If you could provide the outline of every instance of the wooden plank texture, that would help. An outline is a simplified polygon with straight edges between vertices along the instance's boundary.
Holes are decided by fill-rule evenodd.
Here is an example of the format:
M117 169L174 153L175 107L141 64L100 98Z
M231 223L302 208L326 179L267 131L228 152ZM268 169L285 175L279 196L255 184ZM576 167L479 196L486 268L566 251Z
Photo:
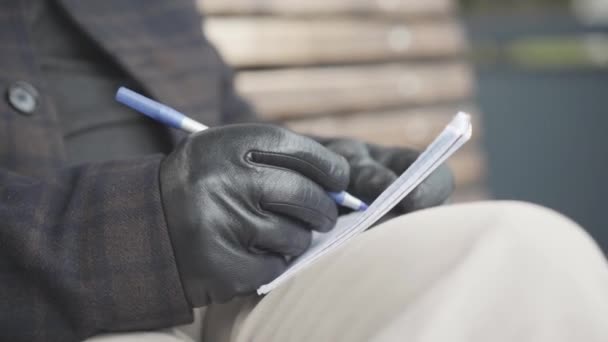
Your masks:
M457 189L479 184L481 182L485 179L486 171L486 165L484 156L476 145L472 145L464 148L464 150L456 152L447 162L454 175L454 181Z
M473 91L473 75L469 66L462 63L441 63L425 65L385 64L381 65L294 69L242 72L237 76L237 89L254 104L259 113L268 119L289 118L321 114L358 111L395 107L401 105L418 105L440 103L471 98Z
M355 14L360 15L383 15L387 16L412 17L435 15L445 15L452 12L454 8L454 0L324 0L197 0L197 5L202 12L209 15L335 15Z
M282 122L297 132L322 136L347 136L385 145L425 148L459 109L473 112L473 139L447 162L454 172L457 188L452 201L459 202L489 198L483 184L486 172L485 158L480 145L480 117L475 107L456 108L455 103L468 104L474 93L474 80L470 66L462 59L468 47L461 25L454 17L455 0L196 0L200 10L208 16L203 28L211 41L216 44L223 57L238 70L236 84L238 91L253 103L259 113L267 120Z
M450 201L452 203L460 203L473 202L487 200L491 199L492 197L487 188L481 185L478 184L470 186L456 188L454 194L451 196Z
M286 126L299 133L330 137L339 136L356 138L382 145L411 147L423 149L436 137L454 115L454 110L442 109L422 109L373 113L363 113L356 115L340 117L335 116L312 119L285 122ZM478 142L481 135L479 115L474 112L472 113L474 132L471 141L448 162L454 171L456 185L461 186L479 183L485 176L485 159L479 147Z
M439 21L410 23L363 19L313 19L309 20L281 19L270 17L214 17L205 21L205 30L210 40L216 44L223 55L232 65L240 67L293 65L338 64L357 62L400 60L407 58L422 58L461 55L466 47L463 31L457 21Z
M286 126L293 130L301 133L327 137L340 136L357 138L380 144L394 146L411 146L419 148L424 148L436 137L455 114L458 109L441 107L437 108L423 108L396 110L377 112L364 112L351 115L321 117L302 120L289 120L284 122ZM473 131L472 141L478 140L482 135L480 120L477 111L466 108L461 108L471 113L472 117Z

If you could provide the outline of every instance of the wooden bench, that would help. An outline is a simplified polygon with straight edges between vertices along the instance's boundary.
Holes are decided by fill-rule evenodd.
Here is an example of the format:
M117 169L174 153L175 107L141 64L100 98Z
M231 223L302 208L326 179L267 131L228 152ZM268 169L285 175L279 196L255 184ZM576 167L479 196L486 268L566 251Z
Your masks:
M203 28L222 54L237 70L237 89L251 101L264 118L282 123L299 132L331 136L352 136L380 144L425 147L458 110L469 110L474 116L474 136L471 142L449 162L455 173L457 185L456 201L476 200L487 197L484 185L485 164L480 143L480 116L472 102L474 91L474 77L465 57L468 49L466 37L456 15L455 1L449 0L199 0L199 8L207 17Z

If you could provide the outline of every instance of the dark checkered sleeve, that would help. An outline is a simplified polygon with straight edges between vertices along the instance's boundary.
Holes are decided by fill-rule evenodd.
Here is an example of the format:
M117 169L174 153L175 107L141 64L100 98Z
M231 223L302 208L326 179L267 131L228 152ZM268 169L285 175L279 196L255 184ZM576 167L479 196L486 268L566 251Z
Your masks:
M64 170L42 180L25 177L0 169L0 316L2 341L73 341L104 332L156 329L185 323L192 321L192 313L182 290L166 225L159 194L158 171L160 155L136 160L85 165Z

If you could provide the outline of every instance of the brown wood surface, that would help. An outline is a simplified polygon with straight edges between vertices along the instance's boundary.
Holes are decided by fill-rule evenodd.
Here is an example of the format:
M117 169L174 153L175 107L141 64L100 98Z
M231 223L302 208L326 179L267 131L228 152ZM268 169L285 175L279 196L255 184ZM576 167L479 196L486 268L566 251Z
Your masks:
M435 15L444 15L452 12L454 8L454 0L197 0L198 6L203 13L210 15L255 15L259 14L272 15L343 15L347 14L413 17Z
M231 64L240 67L280 66L325 64L330 63L341 64L359 62L401 60L409 58L420 58L454 56L462 54L466 47L464 35L461 27L457 21L449 20L417 22L409 24L404 21L388 21L384 20L331 18L305 20L299 19L282 19L274 17L213 17L206 20L205 29L211 41L217 45L224 56Z
M336 136L353 137L380 144L394 146L410 146L420 148L424 148L442 131L458 110L462 109L471 113L473 121L473 135L469 144L474 143L482 136L480 118L476 111L467 106L463 108L437 107L433 108L427 107L423 108L370 112L365 112L342 116L331 116L298 120L291 120L285 121L286 126L300 133L329 137Z
M453 173L456 189L477 185L485 179L486 171L486 164L483 154L476 145L470 145L455 153L447 162Z
M452 202L465 202L489 198L484 182L486 172L485 161L480 142L481 134L480 116L474 106L467 105L474 96L474 78L468 64L463 58L468 46L460 22L454 18L455 0L197 0L199 8L207 17L203 29L227 61L237 69L236 85L240 93L252 102L263 118L284 123L297 132L322 136L347 136L389 146L406 146L424 150L459 109L473 113L473 139L447 161L454 173L457 187Z
M455 62L422 65L386 64L367 66L286 69L265 71L241 72L237 79L238 90L254 104L259 113L267 119L289 118L320 114L359 111L407 105L433 104L470 98L473 92L473 79L472 72L467 64Z
M449 203L459 203L481 201L491 199L492 195L489 193L487 188L482 185L478 184L465 187L460 187L455 189L455 191L451 197Z
M338 117L334 116L296 121L287 121L285 125L299 133L330 137L339 136L356 138L382 145L412 147L422 150L437 136L454 115L454 110L442 109L422 109L386 112L380 113L363 113L356 115L344 117ZM485 159L478 143L481 135L479 115L472 112L474 132L472 139L447 162L455 174L455 181L458 187L467 186L481 182L485 176Z

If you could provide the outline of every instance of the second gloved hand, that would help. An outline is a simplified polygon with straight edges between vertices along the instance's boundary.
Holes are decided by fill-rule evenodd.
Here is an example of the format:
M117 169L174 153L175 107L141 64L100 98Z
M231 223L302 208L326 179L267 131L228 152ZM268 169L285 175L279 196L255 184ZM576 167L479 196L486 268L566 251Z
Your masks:
M327 231L334 226L337 216L337 206L325 192L346 190L349 178L349 168L345 159L312 140L278 127L267 125L245 124L212 128L188 138L161 163L160 177L162 201L179 272L186 295L191 305L196 307L215 302L224 302L235 296L252 293L258 287L272 280L286 269L285 256L298 256L310 246L311 230Z
M379 146L352 139L340 138L315 138L330 150L345 157L350 165L350 183L348 187L348 192L369 203L373 201L409 167L419 156L418 152L410 149ZM453 191L453 177L447 166L442 165L425 180L404 199L392 212L392 216L398 215L421 209L439 205L445 202Z

